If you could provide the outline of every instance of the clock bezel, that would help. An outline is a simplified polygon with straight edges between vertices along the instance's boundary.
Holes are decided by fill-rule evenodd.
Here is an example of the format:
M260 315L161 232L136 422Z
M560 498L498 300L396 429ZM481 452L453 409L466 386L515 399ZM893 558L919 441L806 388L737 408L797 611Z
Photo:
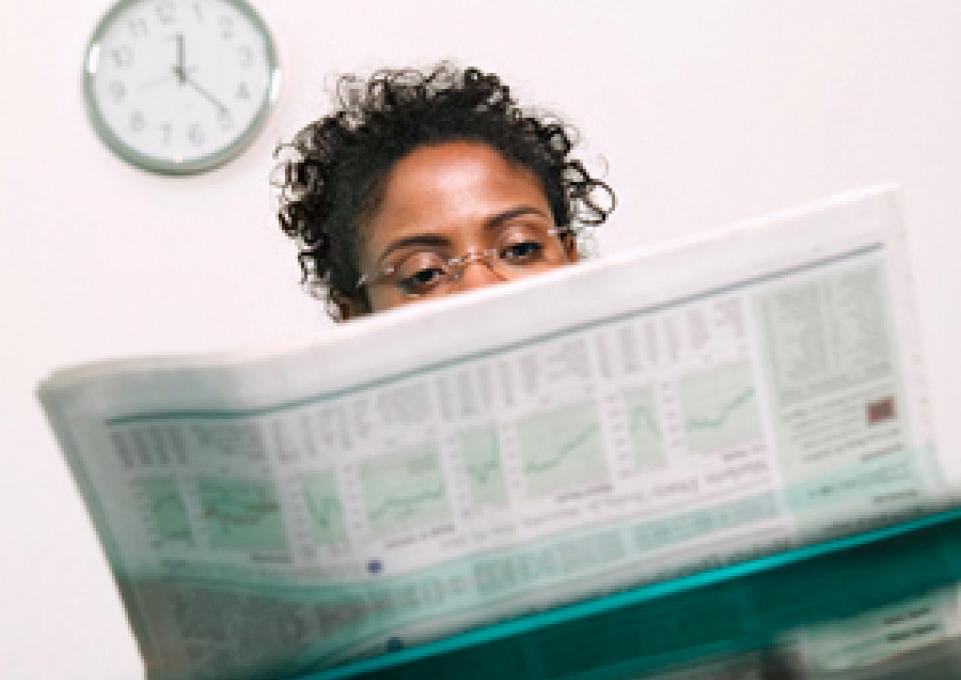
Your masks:
M103 57L101 46L104 35L118 17L134 5L147 3L151 0L118 0L100 19L85 49L83 68L83 87L85 104L88 117L98 137L114 154L135 167L158 174L178 176L202 173L219 167L238 156L251 145L258 136L278 99L281 82L281 71L272 35L265 22L256 10L244 0L220 0L237 9L264 38L264 54L268 70L267 86L261 95L261 99L257 112L247 127L237 133L230 144L214 152L198 158L180 161L144 154L127 144L103 118L95 91L95 80L100 62Z

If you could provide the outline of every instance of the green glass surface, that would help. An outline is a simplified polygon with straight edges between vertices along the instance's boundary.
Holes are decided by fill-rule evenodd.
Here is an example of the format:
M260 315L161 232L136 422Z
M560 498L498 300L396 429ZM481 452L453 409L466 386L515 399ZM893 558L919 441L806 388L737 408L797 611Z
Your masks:
M518 680L627 680L651 672L723 654L731 654L769 646L781 633L800 626L837 620L926 595L961 581L961 508L953 508L891 525L691 574L462 633L458 635L303 676L299 680L338 680L348 678L446 678L464 680L509 677Z

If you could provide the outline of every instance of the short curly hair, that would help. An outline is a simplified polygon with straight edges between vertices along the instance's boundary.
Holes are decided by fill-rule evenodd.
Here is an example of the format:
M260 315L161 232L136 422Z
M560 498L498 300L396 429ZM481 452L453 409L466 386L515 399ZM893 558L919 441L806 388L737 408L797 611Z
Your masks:
M522 110L498 76L475 68L460 69L445 62L425 72L412 69L376 71L367 81L347 74L337 79L336 111L305 126L289 143L280 145L275 153L278 160L272 182L279 191L278 219L283 232L298 243L302 281L314 295L328 301L328 313L337 321L341 302L354 299L369 307L364 289L358 286L363 224L378 208L390 170L396 162L417 148L452 141L474 141L488 145L509 161L529 170L539 179L557 226L574 230L603 223L615 206L613 190L603 181L590 175L580 160L569 157L575 138L572 130L555 117Z

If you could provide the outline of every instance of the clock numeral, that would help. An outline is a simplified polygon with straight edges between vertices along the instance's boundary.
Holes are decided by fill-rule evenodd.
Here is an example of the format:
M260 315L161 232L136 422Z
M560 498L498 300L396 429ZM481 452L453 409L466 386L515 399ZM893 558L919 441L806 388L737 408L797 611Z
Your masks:
M117 67L126 67L132 65L134 58L133 50L127 45L111 50L110 54L114 62Z
M220 28L222 39L232 39L234 36L234 21L232 17L228 16L221 16L218 23Z
M198 21L203 21L204 19L203 9L200 1L196 1L192 3L193 9Z
M140 38L149 36L149 26L146 20L141 17L140 17L129 20L128 27L134 38Z
M123 82L115 80L110 82L108 87L108 91L113 98L115 102L122 102L126 95L126 87Z
M132 111L130 118L130 127L135 132L140 132L144 130L146 126L146 121L142 112L138 111Z
M230 129L233 125L233 118L228 109L222 109L218 114L217 119L219 123L221 128L225 130Z
M154 7L158 21L162 24L169 24L173 22L175 17L175 7L174 3L168 0L160 2Z
M237 90L235 95L237 99L249 100L251 96L250 91L248 86L245 82L241 82L238 86Z
M195 123L188 128L188 138L190 142L196 146L200 146L204 143L205 137L203 129L200 125Z
M253 52L249 46L242 46L238 49L240 60L240 65L244 68L249 68L253 63Z
M170 143L172 131L172 127L170 123L162 123L159 127L161 131L163 144L166 145Z

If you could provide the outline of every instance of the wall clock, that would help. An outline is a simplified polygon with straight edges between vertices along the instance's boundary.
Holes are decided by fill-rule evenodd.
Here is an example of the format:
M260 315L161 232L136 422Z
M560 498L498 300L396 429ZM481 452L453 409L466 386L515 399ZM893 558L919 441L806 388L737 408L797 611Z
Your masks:
M164 174L189 174L211 169L236 156L256 137L280 91L280 72L272 39L264 22L244 0L119 0L99 22L87 48L84 72L84 94L91 123L104 143L120 157L141 168Z

